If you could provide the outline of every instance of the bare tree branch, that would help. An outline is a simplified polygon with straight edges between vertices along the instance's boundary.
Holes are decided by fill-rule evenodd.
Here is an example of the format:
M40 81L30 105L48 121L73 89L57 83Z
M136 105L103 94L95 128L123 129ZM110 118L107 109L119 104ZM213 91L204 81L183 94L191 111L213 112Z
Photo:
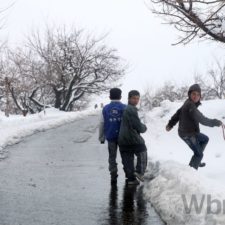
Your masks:
M178 41L173 45L182 44L180 43L186 44L190 42L197 37L205 39L215 40L220 42L225 43L225 0L214 0L210 1L206 0L151 0L153 6L151 9L154 14L161 16L166 20L168 24L173 25L182 35L179 41Z

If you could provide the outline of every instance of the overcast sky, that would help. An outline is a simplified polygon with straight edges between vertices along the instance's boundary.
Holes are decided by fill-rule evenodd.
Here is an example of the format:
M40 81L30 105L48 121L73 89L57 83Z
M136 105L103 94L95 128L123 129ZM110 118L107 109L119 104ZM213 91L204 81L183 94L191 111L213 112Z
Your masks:
M196 42L186 46L180 45L175 47L170 44L176 42L178 35L173 27L166 25L162 25L163 20L152 14L146 6L143 0L16 0L14 5L7 13L5 25L4 29L1 31L3 36L7 36L13 45L22 40L25 34L29 33L32 28L39 28L43 29L46 23L57 24L75 25L79 28L83 28L97 35L108 33L107 42L111 47L115 47L118 51L121 57L125 59L130 65L129 71L123 80L123 89L125 97L129 89L138 89L142 91L148 86L153 87L159 86L169 80L177 82L178 84L187 83L191 83L194 72L205 73L212 64L215 57L224 58L224 46L211 42ZM6 1L0 0L2 7L14 2L10 0Z

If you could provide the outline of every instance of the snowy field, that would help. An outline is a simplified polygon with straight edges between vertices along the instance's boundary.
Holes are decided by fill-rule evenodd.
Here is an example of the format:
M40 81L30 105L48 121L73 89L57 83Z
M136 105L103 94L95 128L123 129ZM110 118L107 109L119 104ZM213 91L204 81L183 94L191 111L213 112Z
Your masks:
M0 134L1 132L0 139L0 159L3 159L8 156L8 152L6 152L5 147L11 145L15 144L21 141L24 137L40 132L60 126L64 124L72 122L76 120L81 120L87 116L99 114L99 110L91 110L91 109L80 112L66 112L60 111L54 108L49 108L51 109L46 109L46 113L42 112L24 117L21 115L11 115L9 118L5 117L4 113L0 111Z
M146 196L150 199L152 203L163 219L170 225L219 225L225 224L225 141L223 138L221 126L212 128L201 126L201 132L209 136L210 140L205 152L203 161L207 164L205 168L200 168L196 171L188 166L192 153L191 149L180 139L177 133L178 126L174 127L172 131L166 133L165 128L170 118L176 111L180 107L182 103L172 103L165 100L161 107L155 108L152 112L147 113L146 118L148 122L148 131L144 136L148 146L148 152L150 160L147 177L156 177L149 182L146 182L145 189ZM225 124L225 100L216 100L203 102L199 109L206 116L210 118L216 118L222 120ZM190 209L191 199L193 205ZM195 203L197 208L193 207ZM199 207L199 210L195 210Z

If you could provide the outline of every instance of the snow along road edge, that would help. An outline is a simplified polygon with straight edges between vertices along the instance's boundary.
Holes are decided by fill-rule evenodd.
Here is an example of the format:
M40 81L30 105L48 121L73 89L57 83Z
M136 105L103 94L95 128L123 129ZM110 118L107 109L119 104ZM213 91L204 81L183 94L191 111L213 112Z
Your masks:
M56 109L51 108L46 110L46 115L43 112L25 117L19 116L11 116L10 118L6 118L3 116L0 117L0 127L1 125L0 132L2 133L0 139L0 159L4 159L4 158L8 157L8 153L6 147L12 145L16 144L22 141L25 137L30 136L36 133L45 131L51 129L79 120L83 119L88 116L94 116L100 114L99 110L87 110L80 112L63 112Z
M216 184L201 175L193 169L187 166L178 163L174 161L160 161L154 162L150 160L144 186L144 191L145 197L149 200L161 217L164 222L168 225L224 225L225 217L225 200L224 187ZM193 204L191 208L190 207L191 200ZM196 203L197 208L193 205Z

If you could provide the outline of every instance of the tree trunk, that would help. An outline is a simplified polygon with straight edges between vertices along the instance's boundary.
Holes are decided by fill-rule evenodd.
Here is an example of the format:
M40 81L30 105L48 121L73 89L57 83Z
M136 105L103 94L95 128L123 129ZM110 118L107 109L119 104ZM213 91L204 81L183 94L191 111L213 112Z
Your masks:
M66 108L67 110L69 103L70 105L70 100L73 90L72 89L74 84L74 80L73 79L70 83L69 88L68 88L64 102L61 108L62 111L66 111Z
M55 103L54 107L59 109L61 107L61 103L62 91L59 91L55 88L53 88L55 95Z

